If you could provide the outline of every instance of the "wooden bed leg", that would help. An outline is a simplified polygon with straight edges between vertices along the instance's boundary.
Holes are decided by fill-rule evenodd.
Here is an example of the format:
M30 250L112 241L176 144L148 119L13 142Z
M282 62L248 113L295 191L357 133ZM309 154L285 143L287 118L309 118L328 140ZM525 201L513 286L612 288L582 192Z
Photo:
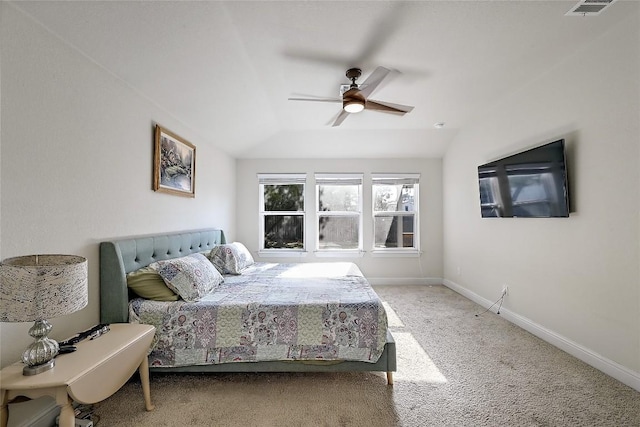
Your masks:
M393 372L389 371L388 373L387 371L387 381L388 385L393 385Z

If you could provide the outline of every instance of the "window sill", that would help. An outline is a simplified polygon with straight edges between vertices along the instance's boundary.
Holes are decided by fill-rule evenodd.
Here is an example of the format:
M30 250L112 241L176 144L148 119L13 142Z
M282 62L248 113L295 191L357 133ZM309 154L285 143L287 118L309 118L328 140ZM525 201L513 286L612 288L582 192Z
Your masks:
M414 249L380 249L371 251L371 257L385 257L408 258L417 258L421 256L421 251Z
M345 258L358 258L363 257L365 251L351 250L329 250L325 251L315 251L314 254L317 257L324 257Z
M284 250L276 249L269 250L258 250L258 256L263 257L271 257L294 258L300 258L308 256L308 251L296 250L292 250L282 249Z

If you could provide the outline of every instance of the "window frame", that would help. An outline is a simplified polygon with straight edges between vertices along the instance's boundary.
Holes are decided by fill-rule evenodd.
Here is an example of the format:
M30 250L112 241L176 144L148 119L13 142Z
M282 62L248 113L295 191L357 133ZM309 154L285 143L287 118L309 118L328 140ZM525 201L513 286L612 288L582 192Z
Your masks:
M371 226L372 236L372 248L371 252L372 256L401 257L411 257L420 256L421 252L420 245L420 200L419 196L420 190L420 173L371 173L371 204L372 222ZM382 248L376 247L376 218L381 217L405 217L413 215L413 247L389 248ZM414 197L413 210L409 211L376 211L376 206L375 191L376 185L405 185L410 184L414 186Z
M363 173L315 173L315 209L316 215L314 228L315 238L315 255L319 257L362 257L364 253L363 236L364 232L363 221ZM354 249L342 249L338 248L328 249L320 247L320 219L323 217L356 217L358 226L358 247ZM356 211L320 211L320 185L357 185L358 202Z
M259 191L258 228L259 239L258 246L258 255L275 257L282 256L287 257L306 256L308 240L307 235L307 210L306 189L307 173L257 173ZM302 237L303 247L290 249L284 248L265 248L265 229L264 225L266 216L301 216L303 233ZM303 209L294 211L265 211L264 185L302 185L303 205Z

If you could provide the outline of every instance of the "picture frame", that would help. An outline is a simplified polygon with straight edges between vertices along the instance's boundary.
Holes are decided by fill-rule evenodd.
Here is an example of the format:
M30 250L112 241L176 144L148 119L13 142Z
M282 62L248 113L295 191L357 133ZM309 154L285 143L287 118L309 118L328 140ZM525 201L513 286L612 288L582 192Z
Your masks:
M154 149L153 176L153 191L167 193L187 197L195 197L196 147L191 143L183 138L157 124L155 128Z

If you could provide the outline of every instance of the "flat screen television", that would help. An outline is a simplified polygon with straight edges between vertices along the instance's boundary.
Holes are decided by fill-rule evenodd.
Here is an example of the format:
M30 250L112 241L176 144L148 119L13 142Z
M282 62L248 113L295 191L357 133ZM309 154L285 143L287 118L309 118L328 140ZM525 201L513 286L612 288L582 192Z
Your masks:
M478 167L481 212L482 218L493 217L569 217L569 201L567 171L564 146L564 139L556 141L534 148L482 165Z

